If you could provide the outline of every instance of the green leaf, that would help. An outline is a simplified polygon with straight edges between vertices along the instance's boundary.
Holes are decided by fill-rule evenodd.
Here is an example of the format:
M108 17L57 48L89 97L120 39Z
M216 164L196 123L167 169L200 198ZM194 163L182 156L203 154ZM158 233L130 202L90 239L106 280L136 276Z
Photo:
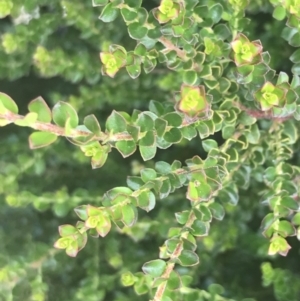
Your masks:
M260 130L258 128L257 124L254 124L250 126L249 130L244 131L244 133L249 143L253 144L257 144L259 142L260 136Z
M142 209L148 212L154 209L156 202L155 196L153 192L147 190L142 192L137 196L138 200L138 206Z
M86 221L88 217L87 210L87 206L85 205L81 205L83 206L79 206L74 209L75 212L79 218L85 221L85 219Z
M126 7L125 7L121 9L121 13L123 17L125 22L129 22L135 20L136 17L137 19L137 11L134 9L130 9Z
M30 102L28 106L29 111L32 112L37 113L37 120L47 123L51 122L52 116L51 111L44 99L42 97L38 97Z
M208 207L211 211L214 218L218 220L222 220L224 218L225 212L223 206L216 202L214 202L208 205L210 206Z
M155 170L150 168L145 168L141 170L141 177L142 179L145 183L156 178L157 176L157 174Z
M154 146L155 142L155 132L153 131L148 131L144 137L139 140L139 146L150 146L148 147Z
M271 245L270 243L268 254L270 255L274 255L278 253L283 256L286 256L288 252L291 247L284 238L283 238L279 236L274 236L271 240Z
M162 138L164 137L158 137L157 135L156 143L157 147L161 149L165 149L169 148L172 144L173 143L168 142L164 139Z
M288 196L285 196L280 199L280 205L281 205L292 210L297 211L299 208L298 202L294 199L293 198Z
M298 32L296 33L295 33L289 41L289 44L294 47L300 47L300 33Z
M202 143L203 149L207 152L208 152L212 149L214 148L218 148L218 145L216 141L212 139L205 139L207 140L203 140Z
M207 17L212 19L214 23L218 23L220 20L222 16L223 10L223 8L221 4L217 3L209 8Z
M143 68L146 74L150 73L155 67L157 63L156 59L150 58L146 56L144 59L143 66Z
M161 199L166 198L169 194L171 190L171 187L169 179L165 179L167 180L163 180L162 185L159 192L159 196Z
M180 239L176 238L174 238L166 240L165 245L166 243L167 248L167 252L171 254L175 251L178 246L182 245L182 241Z
M1 92L0 93L0 103L9 111L15 114L18 114L18 108L16 104L13 100L12 98L11 98L7 95Z
M132 38L136 40L140 40L146 36L148 31L148 29L147 28L142 26L140 23L136 22L135 23L131 23L128 27L128 32L131 38Z
M111 228L111 221L107 216L103 215L99 220L98 225L97 223L96 229L97 233L102 237L105 237L109 232Z
M247 126L250 125L254 124L256 122L256 118L251 116L245 112L243 111L239 114L238 119L238 121L242 124Z
M178 143L182 140L182 136L181 131L177 128L172 128L164 134L163 139L168 142L171 143Z
M52 110L53 120L57 125L64 128L66 124L68 118L70 118L70 126L75 129L78 125L78 117L77 113L73 107L69 104L65 102L60 101L54 106Z
M155 39L153 40L159 39L162 35L162 31L161 33L160 27L156 27L148 30L148 34L147 34L150 39Z
M160 102L152 100L151 100L149 104L149 110L154 113L158 116L159 116L163 115L164 111L164 107L163 106Z
M211 284L210 286L209 284L208 291L213 295L222 295L224 293L224 289L221 285L217 284Z
M158 136L161 137L164 135L167 127L167 121L161 118L157 118L155 121L155 129Z
M61 225L63 226L59 226L58 231L59 229L60 236L64 237L69 236L75 234L79 233L78 232L78 230L72 225Z
M281 6L277 6L273 12L272 16L276 19L280 21L284 19L286 16L286 12L285 8Z
M195 220L191 227L192 230L191 233L194 236L200 237L209 235L208 234L209 228L209 224L205 222L199 220Z
M300 49L297 49L290 57L289 59L294 63L300 63Z
M151 159L155 157L156 151L156 146L139 146L139 149L142 157L144 161L150 160Z
M124 0L124 3L128 5L129 7L133 7L140 8L142 4L142 0Z
M92 114L93 115L89 115L84 118L84 124L87 128L87 129L93 133L97 136L99 136L101 133L101 128L99 123L96 117Z
M180 129L182 134L184 138L190 141L191 140L197 136L197 132L194 126L192 125L188 125L190 126L186 126Z
M145 56L147 53L147 49L144 44L140 43L138 43L134 50L134 54L138 55L139 56Z
M292 223L297 226L299 226L300 224L300 212L299 212L295 214L292 219Z
M124 205L126 206L122 206L122 216L123 216L122 220L126 226L130 227L134 225L136 223L137 219L137 211L135 207L131 205Z
M107 4L108 2L108 0L92 0L93 5L94 7L99 6L103 6Z
M135 276L130 272L126 272L121 275L121 282L123 286L130 286L134 285L135 281Z
M93 169L100 168L104 165L107 159L108 155L107 151L102 147L102 148L99 148L95 154L93 156L91 160L91 164Z
M155 167L156 171L162 174L167 174L171 172L172 171L171 166L171 165L166 162L162 161L159 161L155 163Z
M291 223L285 220L281 220L278 224L276 222L275 225L274 224L273 229L277 231L280 235L284 237L291 236L295 235L296 234L296 230Z
M134 286L134 290L137 295L142 295L148 293L149 290L147 284L143 281L140 281L136 282Z
M135 142L137 142L139 138L140 131L139 127L133 125L127 124L127 131L132 137Z
M219 24L217 25L213 28L213 30L214 32L217 37L222 40L225 40L230 37L231 33L228 27L224 24Z
M29 137L29 145L31 149L41 148L49 145L53 143L57 140L57 135L47 132L33 132Z
M118 133L125 132L127 129L127 124L125 118L118 112L114 110L108 118L107 117L106 124L106 128L109 132Z
M181 99L178 103L177 106L177 110L178 110L191 117L194 117L198 115L202 112L207 110L209 106L205 95L205 90L204 86L193 87L193 86L182 85L181 90Z
M136 143L133 141L128 140L128 141L123 140L116 142L116 147L117 149L122 155L125 158L133 154L136 150Z
M274 213L270 213L266 215L262 221L261 226L263 232L261 233L266 237L271 237L271 236L273 232L272 225L277 221L277 217L274 216Z
M140 126L141 133L142 132L150 131L154 129L154 122L152 118L147 114L146 113L142 113L140 114L139 115L137 122L136 120L136 125Z
M277 86L281 84L286 82L287 84L289 81L289 76L284 72L280 72L278 76L277 82L276 84Z
M134 190L138 190L140 187L144 185L144 184L143 180L139 177L135 176L128 176L127 179L127 183L128 187L129 187Z
M188 71L184 71L183 76L183 82L188 85L192 86L197 84L198 78L197 73L193 70L186 70Z
M175 215L176 219L179 224L185 224L187 221L190 214L190 211L186 210L181 212L175 213Z
M183 120L181 116L177 113L175 112L172 112L168 113L166 115L162 116L163 119L167 121L168 125L169 126L176 127L180 127L182 124L182 120Z
M199 263L199 259L198 255L194 252L189 250L183 250L178 258L180 265L185 266L193 266L198 264Z
M294 75L298 75L299 77L300 73L300 63L296 63L298 64L294 64L292 68L292 72Z
M204 201L209 199L212 193L212 189L211 189L210 185L207 184L205 177L201 174L196 174L198 175L193 175L193 180L190 181L188 185L187 198L193 202L194 201Z
M88 205L87 208L87 212L88 216L101 216L103 215L103 211L100 208Z
M25 115L23 119L19 119L14 122L16 125L21 126L33 126L34 124L37 120L38 114L34 112L32 112L28 113L26 116Z
M145 263L142 267L143 272L146 274L156 278L156 277L160 277L164 272L166 267L166 262L160 259L156 259Z
M200 205L199 208L199 210L195 210L195 214L199 220L200 220L204 222L210 222L212 219L212 215L209 209L204 205ZM198 211L201 215L199 218L196 213Z
M126 66L126 69L129 75L132 79L135 79L140 75L141 71L141 66L138 62L137 64L133 64L133 65Z
M111 22L115 20L117 18L118 14L118 9L114 7L113 3L106 4L102 11L99 18L101 20L104 22Z
M182 285L180 276L177 272L173 271L172 271L168 279L167 286L168 289L172 291L173 290L175 290L179 289ZM171 298L170 300L172 300Z
M234 125L227 125L223 127L222 130L222 136L224 139L228 139L232 137L235 131L236 130Z

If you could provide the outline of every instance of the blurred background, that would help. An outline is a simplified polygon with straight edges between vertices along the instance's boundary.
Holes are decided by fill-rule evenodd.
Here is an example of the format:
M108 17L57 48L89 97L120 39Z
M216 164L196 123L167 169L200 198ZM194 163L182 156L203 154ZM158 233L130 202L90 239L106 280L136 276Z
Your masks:
M183 189L161 202L149 214L139 211L139 224L122 232L115 228L106 238L96 239L90 238L85 249L78 254L76 258L71 258L51 246L58 237L57 227L62 224L74 224L78 220L72 209L81 204L100 205L102 196L107 190L117 186L126 186L126 176L139 174L140 168L153 167L155 161L143 162L138 152L125 160L114 149L104 167L92 171L89 160L78 148L62 138L49 147L32 151L28 146L29 129L10 125L0 129L0 301L54 301L149 300L147 295L137 296L131 288L123 287L120 282L121 273L128 271L138 272L145 261L158 258L159 247L163 242L168 228L177 224L173 214L189 206ZM133 81L123 69L113 79L102 76L99 52L107 50L110 44L119 44L132 51L137 42L130 39L121 15L113 23L103 23L99 18L101 7L93 7L92 1L68 0L1 0L0 5L0 91L8 94L17 102L21 114L26 114L28 102L41 95L51 107L60 100L70 103L82 118L89 114L95 114L104 129L105 121L113 109L130 113L133 109L146 110L151 99L159 101L172 101L172 91L178 91L182 80L160 63L150 75L143 74ZM190 287L205 289L213 282L224 286L224 296L238 300L248 297L258 301L300 301L299 244L295 238L288 241L293 247L287 258L266 256L268 241L261 235L259 229L261 220L268 210L251 191L260 187L248 187L240 192L240 203L235 207L226 207L226 218L221 222L213 222L209 237L198 240L198 252L201 261L200 265L190 269L181 268L177 272L190 274ZM272 18L273 9L269 1L255 0L248 6L247 15L251 20L247 33L251 39L260 39L264 47L272 55L271 68L290 73L291 63L288 58L294 50L279 35L285 25L285 21L279 22ZM170 163L176 159L182 162L195 155L205 157L199 136L190 142L183 141L167 150L159 150L154 161L164 160ZM143 0L143 6L148 10L158 6L159 1ZM279 275L272 285L268 286L268 275L275 272ZM221 134L214 139L221 141Z

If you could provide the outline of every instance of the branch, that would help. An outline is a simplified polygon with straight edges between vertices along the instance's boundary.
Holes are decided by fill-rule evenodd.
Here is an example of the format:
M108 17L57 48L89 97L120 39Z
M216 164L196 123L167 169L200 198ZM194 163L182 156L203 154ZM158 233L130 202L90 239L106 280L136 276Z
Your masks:
M278 117L273 115L272 111L262 111L250 109L238 102L233 102L234 106L235 105L240 109L248 114L248 115L257 119L267 119L279 121L285 121L293 117L293 114L288 115L284 117Z
M161 277L166 279L167 280L169 277L175 266L175 264L173 260L179 257L182 251L182 243L179 243L172 254L168 263L166 269L164 273ZM163 295L167 285L167 281L165 281L159 285L156 291L153 301L161 301ZM193 211L191 211L189 218L184 227L189 228L191 227L196 217ZM187 238L189 232L187 231L181 235L181 238Z
M184 60L186 59L186 56L185 51L180 49L171 42L171 41L164 37L162 37L157 40L162 43L166 48L170 50L174 50L177 53L178 57L179 57Z
M80 130L74 129L67 135L65 129L54 124L37 121L36 122L27 126L36 130L46 132L50 132L58 136L62 136L70 138L73 138L91 135L91 132ZM107 142L109 141L113 142L121 140L133 140L130 134L123 133L115 134L111 135L103 132L99 136L95 136L92 140L97 141L103 141ZM24 120L25 118L24 116L10 112L4 114L0 114L0 120L3 119L9 121L9 123L13 123L18 120Z

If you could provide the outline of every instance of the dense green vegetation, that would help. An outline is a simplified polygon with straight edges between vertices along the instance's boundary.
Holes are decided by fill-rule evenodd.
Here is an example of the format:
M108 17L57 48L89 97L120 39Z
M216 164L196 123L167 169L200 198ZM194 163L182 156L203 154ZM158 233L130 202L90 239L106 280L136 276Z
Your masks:
M96 301L105 300L201 301L300 301L299 241L300 233L299 181L300 175L299 138L300 100L300 0L220 0L95 0L91 1L51 0L0 0L0 239L0 301Z

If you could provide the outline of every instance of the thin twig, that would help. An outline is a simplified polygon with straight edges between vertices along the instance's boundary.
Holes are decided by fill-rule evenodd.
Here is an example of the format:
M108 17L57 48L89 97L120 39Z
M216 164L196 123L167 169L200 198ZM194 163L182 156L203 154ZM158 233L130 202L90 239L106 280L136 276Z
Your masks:
M186 56L185 51L184 51L180 49L171 42L171 41L164 37L162 37L158 39L166 48L170 50L174 50L177 53L178 57L179 57L184 60L186 59Z
M168 279L175 266L175 264L173 260L179 257L183 249L182 244L183 243L178 243L178 244L170 257L170 261L168 263L164 273L161 277L165 279L166 279L166 281L165 281L159 285L156 291L153 301L161 301L163 295L167 285L167 278ZM193 211L191 211L189 218L184 227L189 228L191 227L196 217ZM181 235L182 238L187 238L188 235L188 231Z
M278 117L273 115L272 111L263 111L255 110L248 108L242 104L238 102L233 102L233 104L237 106L240 109L245 112L250 116L259 119L268 119L280 121L284 121L289 119L293 117L293 114L288 115L284 117Z
M50 132L58 136L62 136L70 138L73 138L91 135L91 132L77 129L72 129L70 133L66 133L65 129L54 124L37 121L27 126L36 130L46 132ZM94 136L91 140L98 141L113 141L111 142L122 140L132 140L132 135L125 133L120 133L111 135L103 132L98 136ZM25 119L25 117L21 115L12 113L13 112L8 112L4 114L0 114L0 119L3 119L9 121L9 123L13 123L16 121Z

